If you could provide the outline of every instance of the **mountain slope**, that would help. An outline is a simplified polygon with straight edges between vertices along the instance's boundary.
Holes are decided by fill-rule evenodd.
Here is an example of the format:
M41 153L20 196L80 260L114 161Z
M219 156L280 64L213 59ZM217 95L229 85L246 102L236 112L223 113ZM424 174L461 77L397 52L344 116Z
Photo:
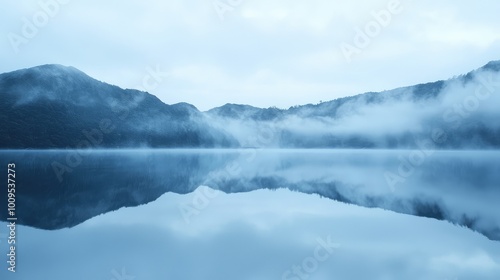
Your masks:
M95 80L75 68L56 65L45 65L0 75L0 120L4 124L0 129L0 148L77 148L90 146L94 148L157 147L230 147L236 143L230 136L215 129L205 122L202 114L193 106L184 104L166 105L153 95L135 90L126 90Z
M0 148L25 149L65 148L194 147L262 147L305 148L419 148L423 145L432 149L500 149L500 124L492 121L500 118L500 113L497 108L500 103L499 87L500 61L493 61L481 68L456 78L381 92L371 92L320 103L295 106L285 110L273 107L264 109L246 105L228 104L202 113L186 102L168 106L151 94L135 90L126 90L96 80L75 68L56 65L46 65L0 74L0 120L4 124L0 129Z
M259 127L266 127L266 131L272 131L273 137L268 141L261 141L252 145L263 147L321 148L419 148L419 143L431 140L433 148L454 149L471 149L500 148L500 124L491 120L500 119L500 113L497 109L500 104L500 61L493 61L482 67L465 75L444 81L439 81L380 92L371 92L320 103L297 106L284 110L274 108L262 109L240 105L228 104L206 112L214 123L220 123L220 128L235 136L244 147L249 134L259 134ZM444 135L440 141L433 140L435 134Z

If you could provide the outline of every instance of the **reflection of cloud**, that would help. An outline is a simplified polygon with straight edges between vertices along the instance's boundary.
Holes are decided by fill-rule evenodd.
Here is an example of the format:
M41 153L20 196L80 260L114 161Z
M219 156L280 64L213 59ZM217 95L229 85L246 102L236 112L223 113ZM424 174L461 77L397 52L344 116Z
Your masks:
M110 269L125 267L128 275L133 275L138 279L280 279L282 273L311 254L317 245L316 238L331 235L334 242L342 245L309 279L386 279L388 275L403 279L429 279L444 278L449 275L435 269L432 261L450 253L468 257L470 250L482 252L481 257L467 262L474 264L483 260L494 259L500 257L500 245L468 230L434 220L396 214L378 209L366 209L334 202L330 200L283 190L273 191L262 190L250 193L219 195L193 224L187 225L178 212L177 205L192 200L191 195L166 194L153 203L134 208L127 208L94 218L74 228L55 231L44 231L20 226L19 231L23 246L19 246L19 255L23 257L23 269L8 279L68 279L75 274L88 279L108 279ZM499 266L466 266L460 269L464 277L481 274L473 279L489 279L500 272ZM461 263L448 261L448 265L458 270ZM4 279L5 270L1 270L0 275Z
M450 254L433 258L430 263L437 268L436 269L450 270L458 268L466 270L481 272L494 271L500 269L500 264L495 261L490 255L484 252L478 252L464 255L460 254Z

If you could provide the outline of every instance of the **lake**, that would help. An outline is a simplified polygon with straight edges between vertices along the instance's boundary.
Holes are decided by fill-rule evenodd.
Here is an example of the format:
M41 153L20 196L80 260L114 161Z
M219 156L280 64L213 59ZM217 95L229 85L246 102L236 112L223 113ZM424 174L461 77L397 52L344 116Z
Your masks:
M491 151L338 150L277 150L255 149L232 150L143 150L46 151L2 151L0 161L2 167L14 162L16 166L16 196L18 224L18 260L20 273L11 279L32 279L42 275L55 279L127 279L124 274L139 279L293 279L329 279L333 278L384 279L387 271L407 279L494 279L500 271L499 215L500 181L500 152ZM315 256L322 249L323 259ZM1 210L3 222L8 217ZM23 272L22 265L31 268ZM415 277L416 270L422 278Z

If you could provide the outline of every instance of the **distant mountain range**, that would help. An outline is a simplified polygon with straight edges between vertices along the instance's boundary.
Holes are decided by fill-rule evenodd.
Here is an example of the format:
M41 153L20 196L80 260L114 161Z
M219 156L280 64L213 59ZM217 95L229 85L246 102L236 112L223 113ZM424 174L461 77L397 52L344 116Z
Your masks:
M417 148L423 145L429 148L500 148L499 104L499 93L500 61L494 61L470 73L444 81L440 81L381 92L372 92L321 103L295 106L285 110L276 108L258 108L247 105L228 104L203 113L188 103L167 105L151 94L136 90L124 89L101 82L72 67L57 65L46 65L0 74L0 148L6 149L95 148L126 148L143 147L160 148L179 147L206 148L221 147L225 148L248 147L319 148Z

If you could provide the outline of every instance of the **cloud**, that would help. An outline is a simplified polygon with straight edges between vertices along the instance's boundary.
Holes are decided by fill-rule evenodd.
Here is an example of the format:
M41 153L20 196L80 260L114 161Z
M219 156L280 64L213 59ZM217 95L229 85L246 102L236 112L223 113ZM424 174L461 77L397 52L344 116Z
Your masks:
M500 269L500 265L485 252L480 251L478 252L473 252L466 255L458 254L450 254L433 258L431 261L431 265L436 267L437 270L442 270L449 271L453 269L460 268L460 270L464 270L475 271L479 274L488 271L494 271Z
M173 72L196 67L200 68L181 86L175 82L166 82L151 92L167 103L189 102L204 110L230 102L247 103L264 107L276 106L284 108L303 103L311 103L364 92L384 90L417 83L443 79L466 72L498 57L500 44L497 32L500 22L494 12L499 4L493 0L480 5L474 5L466 1L442 1L438 4L428 2L400 0L404 9L367 48L349 64L342 56L339 47L342 42L351 42L358 27L363 27L373 19L372 12L387 8L388 0L331 1L321 0L307 1L243 1L225 13L224 21L220 20L212 1L187 1L175 0L162 3L153 0L121 2L73 1L61 6L59 12L27 43L20 46L20 52L15 55L7 36L10 32L21 34L24 16L30 20L42 9L36 0L7 3L9 12L1 19L0 32L6 36L0 42L2 63L0 73L47 63L56 63L74 66L101 80L127 88L135 87L143 77L145 68L158 65L163 69ZM267 86L252 78L263 70L273 73L274 78L267 81ZM224 79L187 84L195 78L202 79L216 74ZM221 87L230 87L230 92L221 91Z

